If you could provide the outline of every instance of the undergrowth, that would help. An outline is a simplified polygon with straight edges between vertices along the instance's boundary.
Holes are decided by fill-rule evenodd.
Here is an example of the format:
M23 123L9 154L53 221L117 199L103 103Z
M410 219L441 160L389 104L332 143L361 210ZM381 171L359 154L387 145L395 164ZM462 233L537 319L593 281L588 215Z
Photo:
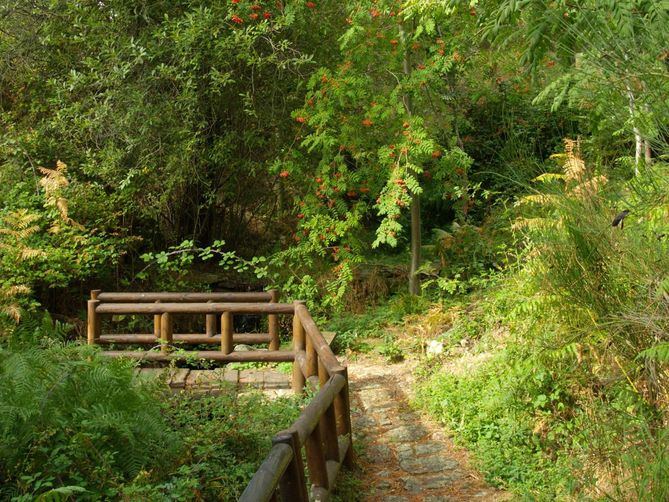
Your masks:
M424 361L417 401L452 430L456 438L472 450L476 460L488 479L533 500L564 499L666 500L669 493L668 362L669 294L667 290L669 265L667 167L660 164L630 182L608 185L606 178L586 168L574 144L568 145L563 174L539 177L546 186L519 203L532 206L513 224L519 238L516 265L482 291L464 298L452 309L459 312L468 300L467 315L453 315L453 326L439 338L445 345L444 355ZM631 209L623 229L610 223L622 206ZM488 355L478 360L475 354Z
M50 331L51 337L38 339L24 334L29 343L0 346L0 376L6 384L0 387L0 499L25 500L43 499L62 500L75 496L77 500L119 499L136 500L236 500L270 449L272 435L290 424L298 416L300 403L292 399L267 400L260 392L238 395L233 387L216 396L199 396L186 392L175 395L165 392L165 386L154 379L136 378L133 362L101 358L94 348L59 342L62 327Z

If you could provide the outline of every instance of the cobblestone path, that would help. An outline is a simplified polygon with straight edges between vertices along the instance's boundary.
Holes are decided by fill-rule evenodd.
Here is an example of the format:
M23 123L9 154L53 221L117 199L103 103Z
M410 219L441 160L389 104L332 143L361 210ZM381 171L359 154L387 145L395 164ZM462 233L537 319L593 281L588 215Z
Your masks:
M411 373L412 365L410 361L399 364L389 364L384 361L367 358L348 364L351 389L354 438L361 443L363 452L359 459L363 473L364 500L389 502L418 501L426 502L480 500L491 501L508 500L509 495L487 485L468 464L465 452L453 444L440 427L409 407L409 402L413 381Z

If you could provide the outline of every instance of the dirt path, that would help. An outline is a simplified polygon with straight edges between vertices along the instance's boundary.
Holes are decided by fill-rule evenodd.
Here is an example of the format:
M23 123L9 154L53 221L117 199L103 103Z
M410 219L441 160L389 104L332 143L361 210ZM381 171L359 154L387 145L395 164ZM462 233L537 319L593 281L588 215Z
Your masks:
M363 474L364 500L389 502L412 501L428 502L482 500L488 501L509 500L509 495L486 484L478 473L469 466L466 453L460 448L456 447L439 426L409 406L413 384L412 370L415 364L410 360L399 364L390 364L381 359L367 357L348 364L352 397L353 428L355 439L363 444L363 453L359 459Z

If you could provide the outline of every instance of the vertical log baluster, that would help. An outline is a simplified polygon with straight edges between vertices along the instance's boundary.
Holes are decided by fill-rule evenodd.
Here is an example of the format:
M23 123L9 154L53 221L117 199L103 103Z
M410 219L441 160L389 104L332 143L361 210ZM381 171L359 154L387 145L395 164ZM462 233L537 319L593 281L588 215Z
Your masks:
M233 321L231 312L227 311L221 315L221 349L224 354L230 354L233 350Z
M309 498L306 483L304 468L299 440L297 431L282 431L274 437L273 444L282 443L288 444L291 448L294 456L280 480L280 490L282 501L308 502Z
M320 420L320 427L323 435L322 440L325 450L325 455L327 460L340 461L336 418L334 401L325 411ZM321 388L325 385L329 378L327 370L320 360L318 360L318 375Z
M305 350L305 331L297 314L293 314L293 351L296 356L301 351ZM305 379L297 359L293 362L292 383L292 389L295 394L300 394L303 392L305 384ZM294 305L296 307L304 302L295 300Z
M216 314L206 314L205 321L205 328L207 336L212 337L216 335L217 322L217 318ZM210 299L207 303L213 303Z
M347 368L345 367L335 372L345 377L346 381L345 385L335 399L334 403L336 422L340 429L340 435L347 435L349 444L343 463L348 467L353 467L355 460L352 442L352 432L350 412L350 403Z
M321 441L322 435L321 427L319 422L307 438L305 443L307 460L310 476L313 486L322 488L328 491L328 479L326 461Z
M318 357L312 340L310 336L306 333L306 377L308 378L318 374ZM325 382L321 382L320 381L321 385Z
M158 314L154 315L154 335L157 341L161 339L161 328L162 318L161 314ZM158 300L153 303L160 303L160 300Z
M270 341L269 342L269 351L275 351L279 350L280 345L279 330L279 325L278 316L275 314L268 314L268 329ZM276 290L269 290L271 297L270 303L278 303L279 299L279 292Z
M100 304L100 300L92 299L87 301L87 341L88 345L93 345L98 344L101 330L100 317L96 310L97 306Z
M164 312L161 316L160 335L161 333L161 352L167 353L171 350L171 346L173 342L173 321L172 314L168 312Z

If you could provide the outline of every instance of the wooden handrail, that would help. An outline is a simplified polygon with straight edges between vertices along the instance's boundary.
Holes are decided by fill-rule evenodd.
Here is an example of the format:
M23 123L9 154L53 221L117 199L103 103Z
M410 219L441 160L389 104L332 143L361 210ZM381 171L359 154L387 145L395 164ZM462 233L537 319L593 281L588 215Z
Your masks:
M124 358L136 359L146 361L163 361L201 359L224 362L292 362L295 354L291 351L246 351L226 353L219 351L195 351L173 352L164 353L160 352L144 351L132 351L124 350L122 351L106 351L102 353L104 356L114 358Z
M273 291L266 292L244 292L240 293L236 292L209 292L205 293L195 292L155 292L151 293L131 292L99 292L96 299L108 303L139 303L160 301L168 303L189 303L187 302L199 303L211 301L216 302L235 303L239 302L254 303L269 302L273 300Z
M322 361L325 365L329 372L333 372L342 368L327 342L318 328L315 322L312 318L305 305L299 304L295 306L295 312L302 324L305 331L312 341L313 347Z
M100 303L95 310L97 314L160 314L164 313L183 314L198 314L231 312L241 314L294 314L294 305L285 303L225 303L213 302L211 303Z
M295 393L302 393L306 384L318 391L289 429L276 435L271 450L241 496L242 502L261 502L275 499L278 490L283 500L301 502L316 500L327 500L334 486L337 475L342 465L352 465L353 457L348 375L346 367L340 364L303 302L278 303L278 293L105 293L95 290L88 302L88 343L160 344L161 351L106 351L101 354L111 357L125 357L148 361L206 359L223 362L293 362L292 388ZM102 335L101 316L116 314L154 315L154 334ZM232 318L235 313L268 314L269 334L234 334ZM173 334L173 314L206 314L206 334ZM293 315L293 350L279 350L279 314ZM173 343L220 343L220 351L173 351ZM234 344L243 340L268 342L270 350L234 352ZM312 486L307 490L305 468L302 461L302 447L306 450L307 468ZM215 333L218 315L222 318L220 335Z

